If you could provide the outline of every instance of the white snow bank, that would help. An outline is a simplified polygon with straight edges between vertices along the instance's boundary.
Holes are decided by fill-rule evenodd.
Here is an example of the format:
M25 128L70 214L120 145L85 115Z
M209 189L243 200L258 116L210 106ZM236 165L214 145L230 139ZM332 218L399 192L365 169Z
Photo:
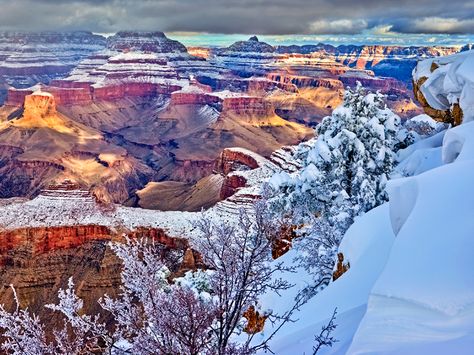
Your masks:
M335 307L339 308L336 322L338 326L332 335L339 340L332 348L323 348L321 354L471 354L474 345L474 259L471 254L474 249L474 153L474 122L467 123L418 142L399 153L398 178L389 182L390 201L358 218L345 235L339 249L351 266L347 272L308 302L297 315L299 321L284 328L270 345L275 354L311 354L315 336L329 319ZM274 309L282 306L275 302Z
M421 114L411 118L410 121L412 121L420 123L426 123L434 127L439 123L436 121L428 115L426 114Z
M334 334L339 341L331 348L323 348L320 354L343 354L347 348L364 311L369 293L374 283L384 266L394 238L390 225L388 203L374 209L358 219L351 227L346 234L339 249L344 255L346 260L350 262L351 268L335 282L331 284L302 307L295 317L299 321L287 325L280 331L276 340L270 344L272 351L280 355L308 354L312 353L314 335L319 334L321 327L327 323L333 311L337 306L338 312L336 320L338 326ZM305 279L302 275L296 274L289 281L296 283L300 287L304 285ZM289 300L280 304L275 303L267 305L273 309L288 307Z
M366 312L348 352L352 354L472 354L474 321L474 259L471 254L474 249L474 199L474 128L474 122L454 128L447 132L443 144L443 156L447 164L413 177L393 181L390 190L390 214L397 217L391 222L396 224L398 231L385 268L372 289Z
M392 174L392 178L417 175L421 173L432 169L442 165L441 153L441 149L446 131L441 131L435 135L425 139L423 139L398 152L397 157L399 163Z
M442 159L445 164L451 163L455 161L469 161L474 159L474 124L470 123L465 125L462 129L458 128L452 129L447 132L443 142L442 155Z

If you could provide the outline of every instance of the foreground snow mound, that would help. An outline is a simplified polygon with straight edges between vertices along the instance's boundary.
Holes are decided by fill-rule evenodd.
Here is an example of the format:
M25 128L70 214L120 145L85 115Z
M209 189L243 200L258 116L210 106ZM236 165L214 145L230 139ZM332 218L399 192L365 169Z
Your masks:
M333 347L322 348L321 354L471 354L474 342L474 259L471 254L474 249L474 153L474 121L459 126L416 143L398 154L400 163L394 177L388 184L389 201L358 218L346 233L339 248L351 266L349 270L306 304L297 316L299 321L283 329L271 346L277 354L311 354L314 336L326 324L334 308L338 308L336 322L338 326L332 335L339 340Z
M471 254L474 247L474 203L472 198L474 189L474 122L454 128L447 132L444 138L442 149L444 165L416 176L391 181L389 188L391 221L396 237L385 267L372 289L368 302L367 311L356 333L348 353L353 354L471 354L474 343L474 259Z
M436 110L446 111L451 110L453 113L453 106L458 104L462 111L462 122L468 122L474 120L474 50L472 50L448 56L429 59L419 62L413 73L414 81L421 84L419 88L428 105L432 108Z
M389 209L387 203L370 211L358 219L347 232L340 246L339 250L351 264L350 270L333 283L319 293L299 310L301 311L293 317L299 320L283 328L274 342L270 344L272 351L280 355L311 354L314 343L313 339L315 334L319 334L321 327L327 323L336 307L338 312L336 320L337 326L334 335L338 340L332 348L324 347L317 354L342 354L346 352L350 344L354 333L365 311L368 296L373 285L383 268L387 259L394 237L390 226ZM299 273L291 282L299 285L302 277ZM284 308L283 305L271 304L273 309Z

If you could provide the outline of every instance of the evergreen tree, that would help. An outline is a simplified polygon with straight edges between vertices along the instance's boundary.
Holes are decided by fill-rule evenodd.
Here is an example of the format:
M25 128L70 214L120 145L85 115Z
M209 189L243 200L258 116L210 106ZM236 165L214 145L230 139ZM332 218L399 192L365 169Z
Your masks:
M308 151L305 163L300 173L293 176L279 174L269 181L274 190L274 197L269 200L276 211L283 215L291 213L294 223L308 223L310 218L316 214L327 220L329 224L342 233L350 226L354 217L379 205L388 198L384 188L395 163L395 148L398 142L397 135L400 125L400 118L385 106L382 94L367 93L359 83L354 90L347 89L342 105L334 110L331 116L325 117L316 130L317 138L312 148Z

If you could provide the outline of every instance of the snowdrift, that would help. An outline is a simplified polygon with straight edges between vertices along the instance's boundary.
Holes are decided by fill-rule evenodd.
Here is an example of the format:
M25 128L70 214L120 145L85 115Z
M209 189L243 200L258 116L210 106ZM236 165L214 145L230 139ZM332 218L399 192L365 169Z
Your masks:
M422 95L417 95L421 103L435 110L447 112L449 116L453 116L455 121L460 118L464 122L469 122L474 120L474 51L472 50L448 56L429 59L419 62L413 73L413 77L415 84L415 91L416 93L418 85ZM456 105L459 105L461 112L459 117L459 111L456 110Z
M474 341L474 259L471 254L474 249L474 183L474 121L457 127L415 144L399 154L403 159L398 169L398 178L389 181L390 202L376 208L356 220L344 237L340 249L351 264L349 271L326 288L301 309L297 322L282 330L272 348L278 355L311 353L314 336L328 320L334 308L338 307L337 328L334 336L340 340L333 348L323 348L322 354L471 354ZM409 168L421 155L424 161L422 172Z

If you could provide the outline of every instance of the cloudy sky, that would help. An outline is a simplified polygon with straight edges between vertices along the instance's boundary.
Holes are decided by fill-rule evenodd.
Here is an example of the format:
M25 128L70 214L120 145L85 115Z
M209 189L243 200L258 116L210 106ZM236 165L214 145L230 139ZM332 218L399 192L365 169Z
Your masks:
M0 30L88 30L99 33L110 33L125 29L150 30L159 30L187 35L198 33L282 35L316 36L321 35L337 35L342 36L367 34L380 36L419 35L439 35L452 34L459 36L474 34L474 0L142 0L7 0L0 0Z

